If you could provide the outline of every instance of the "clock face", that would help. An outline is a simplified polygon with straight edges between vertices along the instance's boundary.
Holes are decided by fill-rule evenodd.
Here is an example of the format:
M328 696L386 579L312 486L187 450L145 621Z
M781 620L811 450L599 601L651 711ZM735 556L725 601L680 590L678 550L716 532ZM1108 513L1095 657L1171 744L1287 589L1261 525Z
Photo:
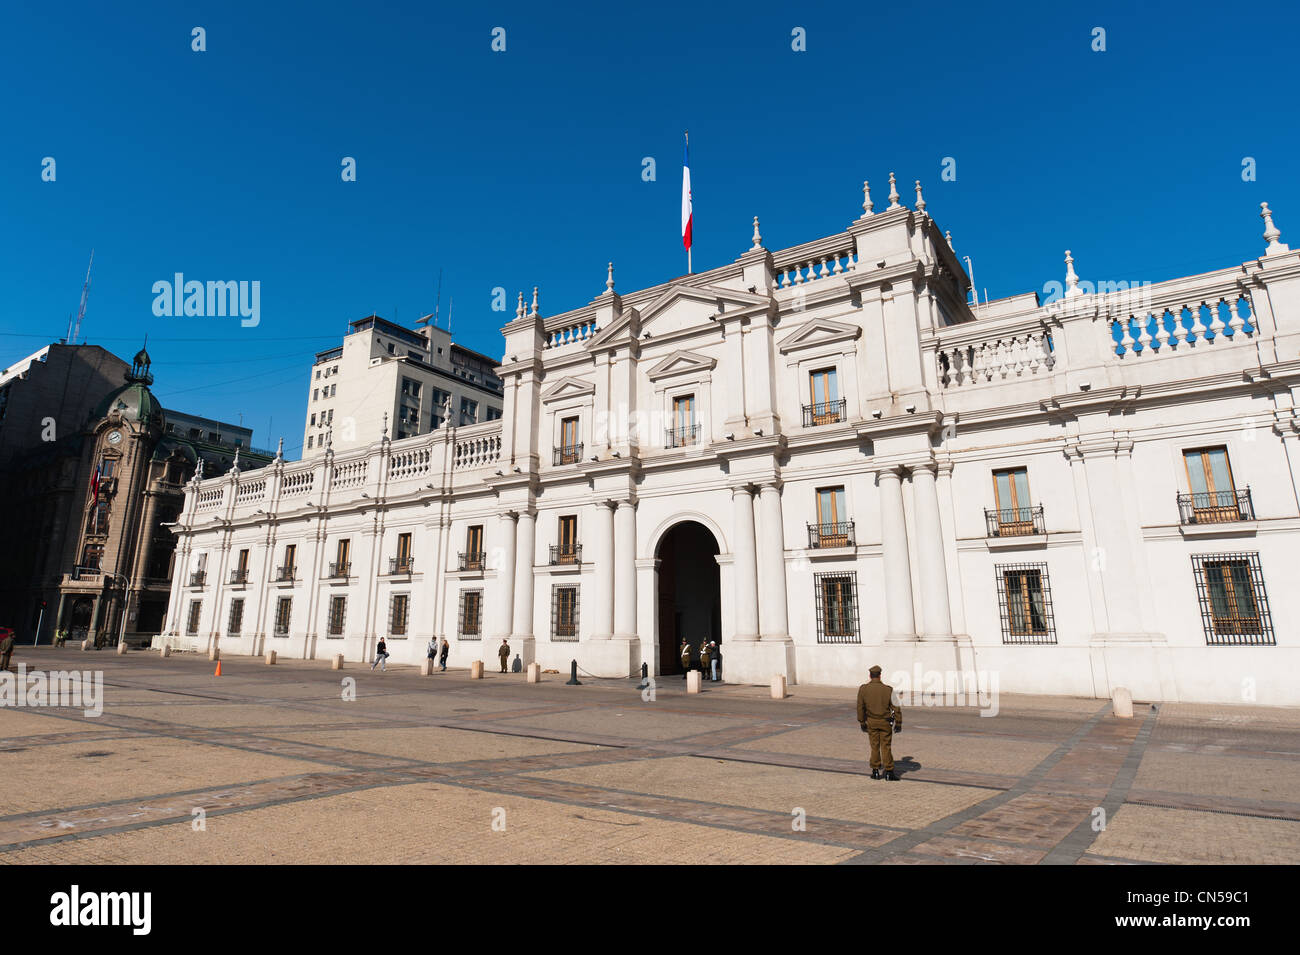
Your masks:
M108 434L107 439L110 444L117 445L122 441L122 434L118 431L113 431Z

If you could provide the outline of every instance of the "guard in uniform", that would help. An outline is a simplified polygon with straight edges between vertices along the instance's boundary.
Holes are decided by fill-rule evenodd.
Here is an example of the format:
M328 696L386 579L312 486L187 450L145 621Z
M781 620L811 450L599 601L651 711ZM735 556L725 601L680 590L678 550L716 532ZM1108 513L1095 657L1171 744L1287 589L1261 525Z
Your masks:
M686 675L690 668L691 656L691 648L687 641L683 638L680 654L680 658L683 670L683 678L686 679Z
M876 665L869 668L870 681L860 686L856 701L857 717L863 732L868 733L870 742L870 763L872 771L871 779L881 779L882 762L885 780L898 781L899 777L895 773L891 743L893 733L902 731L902 709L893 702L893 688L881 681L881 667Z
M702 676L702 680L708 680L710 673L710 664L711 654L708 642L706 641L701 643L700 650L700 668Z
M504 638L498 652L500 663L500 673L508 673L508 665L510 649L507 639Z

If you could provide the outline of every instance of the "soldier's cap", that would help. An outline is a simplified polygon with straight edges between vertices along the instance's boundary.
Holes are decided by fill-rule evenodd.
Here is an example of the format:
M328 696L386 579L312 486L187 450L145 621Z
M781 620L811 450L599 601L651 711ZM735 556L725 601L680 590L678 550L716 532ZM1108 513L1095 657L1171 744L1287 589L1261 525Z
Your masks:
M882 672L882 668L878 665L873 665L869 670L869 674L872 676L880 676Z

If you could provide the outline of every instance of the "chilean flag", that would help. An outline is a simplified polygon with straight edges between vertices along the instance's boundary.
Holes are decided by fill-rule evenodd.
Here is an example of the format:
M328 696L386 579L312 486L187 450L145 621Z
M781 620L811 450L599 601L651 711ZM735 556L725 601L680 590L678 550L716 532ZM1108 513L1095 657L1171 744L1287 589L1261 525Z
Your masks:
M684 154L681 218L682 238L684 246L689 253L692 245L692 209L689 164L689 138L687 137Z
M102 469L102 462L95 470L92 475L90 483L91 501L92 505L98 503L98 498Z

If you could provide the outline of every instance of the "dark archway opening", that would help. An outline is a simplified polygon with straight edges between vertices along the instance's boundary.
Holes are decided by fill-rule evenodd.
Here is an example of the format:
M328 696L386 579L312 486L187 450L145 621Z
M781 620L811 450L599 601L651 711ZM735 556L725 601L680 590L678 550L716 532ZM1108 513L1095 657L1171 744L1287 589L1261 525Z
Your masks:
M680 646L683 638L691 645L693 667L697 665L701 643L712 640L721 643L720 618L721 614L720 573L716 559L720 547L711 532L699 522L687 521L675 526L663 537L658 546L659 671L661 675L681 674Z

